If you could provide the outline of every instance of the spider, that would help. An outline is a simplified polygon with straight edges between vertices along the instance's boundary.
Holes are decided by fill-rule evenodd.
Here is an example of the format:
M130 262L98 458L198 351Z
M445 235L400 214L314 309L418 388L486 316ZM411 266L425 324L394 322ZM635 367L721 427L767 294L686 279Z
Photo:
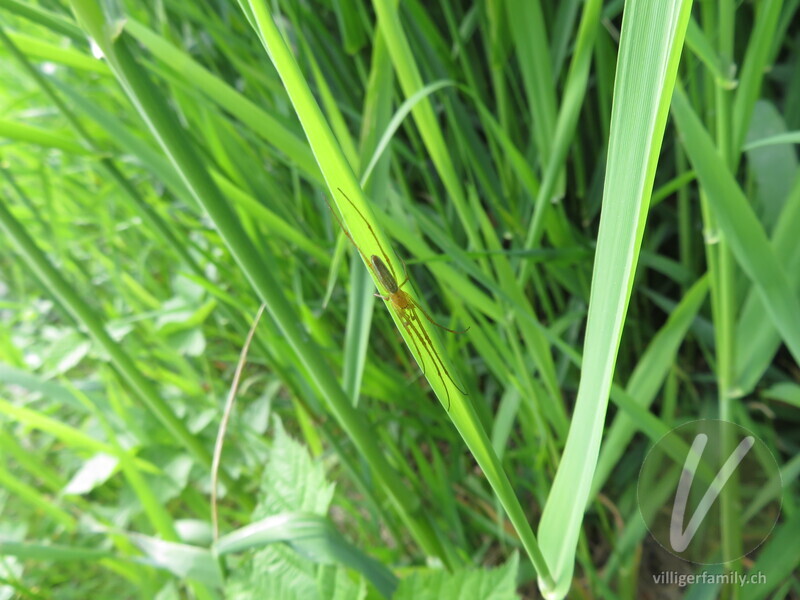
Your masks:
M386 295L376 293L375 296L381 298L393 308L399 316L402 324L409 333L416 353L420 357L423 375L425 375L425 362L417 341L419 341L428 354L445 389L447 400L447 412L450 408L450 390L444 379L445 376L460 393L467 395L454 380L435 348L429 334L420 322L419 313L423 314L428 321L437 327L451 333L462 334L469 330L455 330L447 328L438 323L406 292L402 288L410 279L403 261L404 280L398 285L395 272L389 259L372 226L363 214L341 189L337 189L365 223L380 250L381 256L373 254L368 258L355 241L327 200L328 205L337 222L354 247L358 250L363 260L386 291Z

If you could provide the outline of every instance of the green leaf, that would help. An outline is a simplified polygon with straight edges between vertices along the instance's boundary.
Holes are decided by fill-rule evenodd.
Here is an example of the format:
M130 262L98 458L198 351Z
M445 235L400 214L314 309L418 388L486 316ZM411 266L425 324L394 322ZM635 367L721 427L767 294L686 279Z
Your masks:
M327 518L309 513L283 513L267 517L221 537L215 545L215 551L222 555L253 549L276 543L286 543L305 559L320 564L341 564L359 572L371 581L373 585L388 598L397 583L394 576L382 565L346 541Z
M473 600L479 598L483 600L518 600L519 596L516 592L518 561L518 556L515 552L502 567L489 570L458 570L452 573L428 570L416 570L410 575L402 579L393 600Z
M207 549L189 545L166 541L156 538L139 534L129 534L130 539L145 555L143 562L152 566L169 571L177 577L191 579L217 587L221 587L223 583L223 575L218 561L212 552Z
M673 102L673 114L679 131L683 139L683 145L706 193L719 225L737 261L754 285L773 324L787 345L796 362L800 364L800 321L797 317L800 313L800 304L774 251L763 228L738 185L725 166L710 137L693 111L683 90L678 86Z
M327 482L323 464L312 459L306 447L294 440L286 433L280 420L276 418L275 435L269 462L264 472L261 489L262 498L253 516L257 520L263 517L291 511L307 512L319 515L326 515L333 497L334 486Z
M38 127L16 121L4 120L0 120L0 138L5 138L24 143L37 145L47 148L53 148L76 154L89 154L90 152L74 140L63 137L48 130L42 129Z
M86 494L105 482L116 470L119 462L118 458L104 454L96 454L81 465L80 469L75 473L63 491L64 494L75 494L77 495Z
M692 2L677 1L652 3L646 0L632 0L627 3L622 23L602 208L578 395L566 445L540 521L539 532L543 552L556 580L555 588L540 583L544 596L563 598L570 589L579 533L595 470L611 384L637 262L669 105Z

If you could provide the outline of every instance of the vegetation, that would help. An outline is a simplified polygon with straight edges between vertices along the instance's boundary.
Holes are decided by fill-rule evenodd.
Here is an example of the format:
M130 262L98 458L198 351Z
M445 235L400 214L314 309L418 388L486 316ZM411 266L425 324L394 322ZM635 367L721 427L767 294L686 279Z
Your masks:
M800 561L800 418L800 181L795 144L800 140L800 60L798 0L748 2L491 0L485 2L299 1L0 0L2 111L0 118L0 313L0 599L5 598L480 598L800 597L793 573ZM674 560L649 534L637 502L639 470L649 449L673 428L701 418L740 424L762 442L755 465L778 464L783 488L757 487L745 475L732 478L719 500L717 556L735 557L715 568ZM658 584L655 575L664 572L764 574L758 584ZM769 536L752 525L765 506L778 521ZM671 494L667 475L644 493ZM679 442L665 451L686 456Z

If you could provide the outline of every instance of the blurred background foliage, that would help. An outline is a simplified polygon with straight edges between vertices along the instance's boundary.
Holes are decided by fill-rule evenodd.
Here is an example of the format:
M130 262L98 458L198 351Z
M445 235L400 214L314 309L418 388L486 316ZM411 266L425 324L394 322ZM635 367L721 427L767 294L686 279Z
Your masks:
M0 0L0 223L0 384L0 597L5 598L315 598L537 598L536 573L501 505L503 495L475 464L474 440L456 430L432 393L438 384L428 362L425 377L374 294L369 275L327 208L326 170L312 148L326 133L305 128L260 38L250 3L221 0L106 3ZM438 336L438 349L470 393L456 400L471 405L534 531L563 452L578 389L589 299L604 284L593 276L608 154L623 1L388 2L275 0L268 11L294 54L348 165L361 178L379 229L408 267L413 291L438 322L468 334ZM654 545L640 521L636 500L637 473L649 445L672 427L697 418L726 418L750 429L769 446L783 474L782 517L763 548L732 567L769 573L764 587L693 586L692 597L799 598L795 571L800 555L797 323L790 318L800 285L800 182L795 145L800 124L800 33L796 0L696 3L688 27L673 115L661 146L642 246L629 264L635 277L616 359L607 427L580 536L569 597L682 597L685 590L654 586L650 574L669 569L693 571ZM210 521L211 455L241 349L262 300L269 306L251 344L227 433L220 474L220 538L215 543ZM87 15L95 9L104 39L87 37ZM622 131L621 144L641 144L633 127Z

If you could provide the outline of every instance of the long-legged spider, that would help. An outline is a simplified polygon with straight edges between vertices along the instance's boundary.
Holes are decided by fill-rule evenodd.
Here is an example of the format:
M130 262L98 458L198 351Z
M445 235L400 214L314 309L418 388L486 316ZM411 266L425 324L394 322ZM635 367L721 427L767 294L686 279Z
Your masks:
M450 333L459 334L465 333L469 328L462 330L449 329L439 324L406 292L401 289L410 279L403 261L404 280L398 285L396 274L390 260L371 225L359 209L339 187L337 189L361 218L369 230L380 250L382 257L373 254L368 258L339 218L328 201L328 206L339 225L352 244L358 251L367 265L385 290L387 295L373 294L388 303L400 317L401 323L409 333L417 355L421 360L421 368L425 376L425 361L418 344L418 340L429 356L445 389L447 400L447 410L450 410L450 392L444 380L445 376L460 393L467 395L454 380L434 346L429 334L420 322L418 313L422 313L430 323Z

